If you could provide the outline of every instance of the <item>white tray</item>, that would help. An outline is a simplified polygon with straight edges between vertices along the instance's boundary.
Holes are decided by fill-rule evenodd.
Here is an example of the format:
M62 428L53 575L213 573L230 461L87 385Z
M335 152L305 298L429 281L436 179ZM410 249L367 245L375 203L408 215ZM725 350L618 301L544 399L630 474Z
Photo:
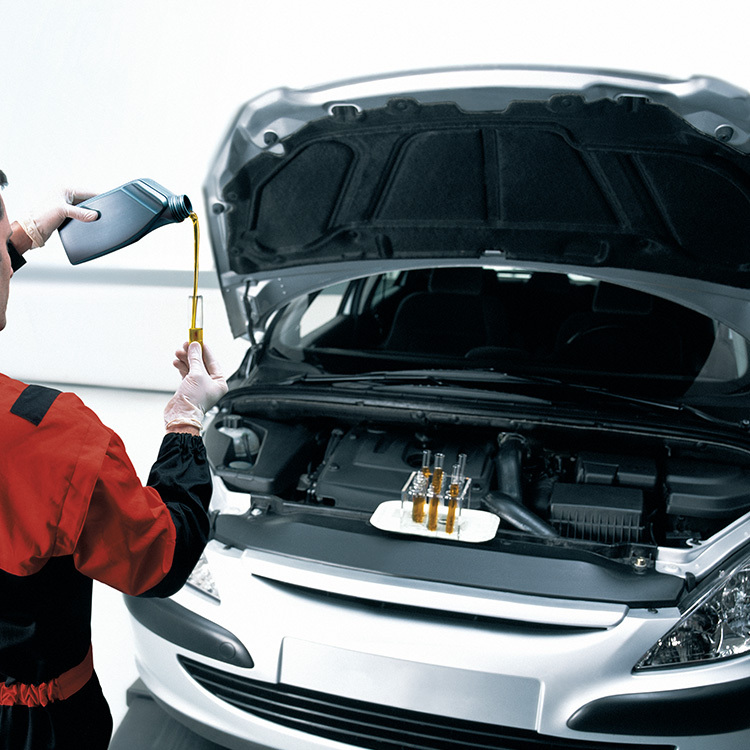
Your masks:
M417 524L411 520L411 508L409 504L405 504L402 517L402 501L388 501L380 504L370 518L370 523L378 529L397 533L476 543L488 541L494 538L499 524L499 517L486 511L462 509L460 517L452 534L445 533L445 518L448 509L444 506L439 510L438 527L437 531L429 531L425 524Z

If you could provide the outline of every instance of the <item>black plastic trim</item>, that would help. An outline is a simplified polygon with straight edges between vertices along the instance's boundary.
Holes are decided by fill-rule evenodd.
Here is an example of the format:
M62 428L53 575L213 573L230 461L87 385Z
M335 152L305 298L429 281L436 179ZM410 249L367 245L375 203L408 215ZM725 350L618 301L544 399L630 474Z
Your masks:
M242 549L254 549L341 568L398 577L532 595L626 604L635 608L676 606L684 587L683 579L650 570L639 576L627 566L592 555L585 556L567 549L536 546L533 552L515 547L499 539L479 545L416 539L382 532L362 521L328 517L322 519L303 512L283 516L255 517L220 515L216 518L213 535L217 541Z
M169 599L147 599L125 596L125 603L131 615L143 626L157 635L176 645L218 661L250 669L255 665L252 657L239 639L227 630Z
M750 712L746 709L750 703L750 678L735 681L689 689L613 696L596 700L582 707L569 718L567 726L578 731L636 736L641 735L662 737L669 736L688 736L720 734L750 729Z
M280 683L268 683L231 674L180 656L179 661L188 674L205 689L226 703L265 721L318 738L348 747L372 750L511 750L675 750L674 745L649 742L635 745L609 741L558 737L540 734L532 730L468 720L364 701Z

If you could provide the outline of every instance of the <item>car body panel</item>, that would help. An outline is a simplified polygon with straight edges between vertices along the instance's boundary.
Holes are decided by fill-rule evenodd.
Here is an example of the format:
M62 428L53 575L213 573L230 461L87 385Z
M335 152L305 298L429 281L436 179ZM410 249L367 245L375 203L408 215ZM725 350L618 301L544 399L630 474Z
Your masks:
M750 721L740 708L748 696L750 564L750 94L712 77L677 79L615 71L487 66L385 75L302 90L276 89L244 104L225 136L204 187L209 229L232 332L250 339L249 353L205 427L204 438L215 481L211 540L190 582L167 603L141 602L131 608L141 679L166 710L203 736L238 750L330 750L522 747L586 750L731 750L750 744ZM493 539L450 538L447 523L418 536L411 524L425 468L434 480L442 468L471 512L493 514ZM383 529L373 522L379 506L402 507L400 527Z
M187 587L174 600L204 616L221 620L248 648L257 665L251 670L241 670L180 648L180 652L229 673L269 682L290 684L327 694L430 713L430 707L440 716L470 716L476 721L584 741L614 742L614 738L562 728L576 711L597 698L618 694L674 689L674 676L666 673L634 676L630 670L643 644L656 638L680 617L676 609L631 611L619 624L608 628L573 628L553 632L507 620L493 626L402 616L384 609L379 616L367 608L276 585L253 574L253 563L246 560L244 575L237 575L235 553L211 541L207 556L228 604L215 605ZM160 702L204 724L207 737L217 730L236 739L233 747L244 748L243 739L287 750L320 747L320 740L285 728L227 704L187 679L172 649L164 649L164 641L136 624L140 671ZM681 670L680 687L686 689L713 683L720 672L723 679L741 679L747 675L742 659L722 665ZM733 749L739 735L661 738L662 743L687 750L710 747ZM459 685L468 680L481 697L467 703ZM640 745L653 740L643 736L629 736L626 741ZM521 712L514 701L523 695L526 705ZM608 655L600 660L590 658L596 654ZM427 673L433 682L422 682Z

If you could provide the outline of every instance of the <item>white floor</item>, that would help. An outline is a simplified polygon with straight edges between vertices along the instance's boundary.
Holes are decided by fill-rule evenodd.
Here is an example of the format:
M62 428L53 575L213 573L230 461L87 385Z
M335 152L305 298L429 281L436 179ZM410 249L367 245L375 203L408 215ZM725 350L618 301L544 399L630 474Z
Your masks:
M84 386L58 385L51 383L53 387L77 393L89 407L95 411L103 422L116 431L123 440L139 477L145 482L160 445L163 434L162 410L172 393L110 389ZM95 666L117 727L127 711L125 695L127 689L137 677L129 616L120 593L102 584L94 582L92 633Z

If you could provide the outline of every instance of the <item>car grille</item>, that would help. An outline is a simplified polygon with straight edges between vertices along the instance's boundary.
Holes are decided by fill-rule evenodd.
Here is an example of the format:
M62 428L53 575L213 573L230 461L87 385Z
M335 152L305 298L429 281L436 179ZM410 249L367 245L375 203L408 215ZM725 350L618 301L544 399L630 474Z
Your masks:
M256 681L225 672L180 656L181 665L203 688L228 703L257 717L307 734L373 750L674 750L674 745L640 745L569 740L545 736L530 731L450 718L360 701L286 685Z

